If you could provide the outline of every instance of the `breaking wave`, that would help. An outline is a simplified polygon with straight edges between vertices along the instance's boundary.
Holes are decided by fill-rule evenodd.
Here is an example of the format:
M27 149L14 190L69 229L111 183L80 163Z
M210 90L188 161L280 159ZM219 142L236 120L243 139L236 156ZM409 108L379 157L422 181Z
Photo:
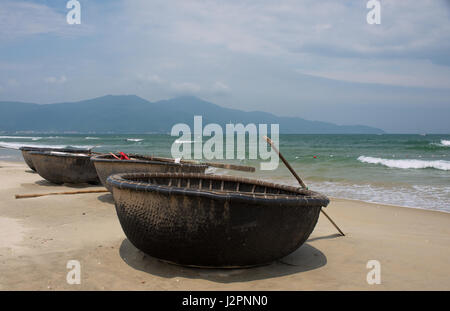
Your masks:
M135 142L140 142L144 140L144 139L131 138L127 138L126 141Z
M9 149L18 149L21 147L28 147L49 148L69 148L67 147L81 148L88 149L93 148L93 146L79 145L67 146L69 145L51 145L26 143L12 142L8 142L0 141L0 147L3 147Z
M450 147L450 140L441 140L441 141L440 145L443 146Z
M42 139L42 137L35 137L19 136L0 136L0 139L24 139L36 141Z
M441 143L438 143L434 142L430 143L430 145L432 145L440 147L450 147L450 140L445 140L443 139L439 142Z
M450 170L450 161L439 160L431 161L424 160L406 159L392 160L394 159L387 159L372 157L361 156L357 158L360 162L374 164L380 164L389 167L393 168L408 169L417 169L432 168L445 171Z
M175 143L178 144L190 143L194 143L198 141L186 140L177 139L176 141L175 139Z

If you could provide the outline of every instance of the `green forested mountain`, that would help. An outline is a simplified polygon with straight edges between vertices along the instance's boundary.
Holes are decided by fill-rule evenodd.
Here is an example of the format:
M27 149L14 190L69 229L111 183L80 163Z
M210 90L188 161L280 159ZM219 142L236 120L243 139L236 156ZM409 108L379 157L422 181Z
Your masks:
M0 102L0 131L7 132L25 131L44 132L86 132L109 133L169 133L174 124L179 123L192 124L194 115L203 115L203 125L210 123L217 123L221 125L228 123L280 124L280 133L341 134L345 133L354 134L371 134L384 133L381 129L360 125L342 126L325 122L311 121L295 117L280 117L269 113L257 111L249 112L226 108L207 102L195 97L181 97L155 102L150 102L137 96L131 95L115 96L109 95L77 102L49 104L42 105L38 104L15 102Z

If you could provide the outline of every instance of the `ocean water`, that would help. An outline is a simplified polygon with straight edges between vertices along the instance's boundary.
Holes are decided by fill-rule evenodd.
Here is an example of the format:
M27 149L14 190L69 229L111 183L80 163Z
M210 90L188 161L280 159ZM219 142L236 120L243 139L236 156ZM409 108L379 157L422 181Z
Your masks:
M280 150L310 189L321 192L332 197L355 199L371 202L450 212L450 135L387 135L280 135ZM0 135L0 147L17 148L21 146L92 147L98 152L120 151L162 156L170 156L170 147L179 138L166 135L61 135ZM237 174L264 179L291 185L297 185L296 181L280 161L278 169L271 171L258 170L254 174L220 170L213 170L218 174ZM13 161L22 160L19 151L0 148L0 160ZM261 160L243 160L231 162L259 167Z

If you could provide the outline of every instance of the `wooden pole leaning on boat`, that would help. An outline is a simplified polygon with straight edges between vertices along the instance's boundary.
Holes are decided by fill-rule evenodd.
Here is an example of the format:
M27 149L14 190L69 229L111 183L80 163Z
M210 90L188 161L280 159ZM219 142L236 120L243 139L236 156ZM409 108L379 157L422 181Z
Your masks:
M185 160L181 159L179 163L196 164L202 164L213 167L226 169L242 171L251 172L255 172L256 169L254 167L250 166L239 165L223 163L211 162L202 162L190 160ZM175 159L170 158L158 157L151 156L147 158L151 160L161 161L165 161L174 162L175 164Z
M264 136L264 137L268 143L272 148L277 153L279 157L294 176L302 187L302 188L307 189L307 187L302 180L288 162L274 145L271 139L266 136ZM345 235L342 231L336 224L325 212L321 207L321 211L339 232L342 236L346 236Z
M98 190L82 190L76 191L60 192L56 192L37 194L33 194L15 195L16 200L17 199L30 198L40 197L50 195L68 195L77 194L96 193L100 193L109 192L109 191L105 189L102 189Z

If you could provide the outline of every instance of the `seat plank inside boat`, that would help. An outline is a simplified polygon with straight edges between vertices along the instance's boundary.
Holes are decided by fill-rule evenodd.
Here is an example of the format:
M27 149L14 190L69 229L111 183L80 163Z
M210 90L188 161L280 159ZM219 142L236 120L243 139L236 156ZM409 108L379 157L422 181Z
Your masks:
M181 176L176 177L172 176L168 177L128 176L124 177L125 180L141 183L146 183L154 185L190 189L194 189L215 192L238 192L244 194L269 195L289 195L293 196L304 195L301 193L264 185L259 185L243 181L227 180L219 180L213 179L204 175L202 176L191 177Z

